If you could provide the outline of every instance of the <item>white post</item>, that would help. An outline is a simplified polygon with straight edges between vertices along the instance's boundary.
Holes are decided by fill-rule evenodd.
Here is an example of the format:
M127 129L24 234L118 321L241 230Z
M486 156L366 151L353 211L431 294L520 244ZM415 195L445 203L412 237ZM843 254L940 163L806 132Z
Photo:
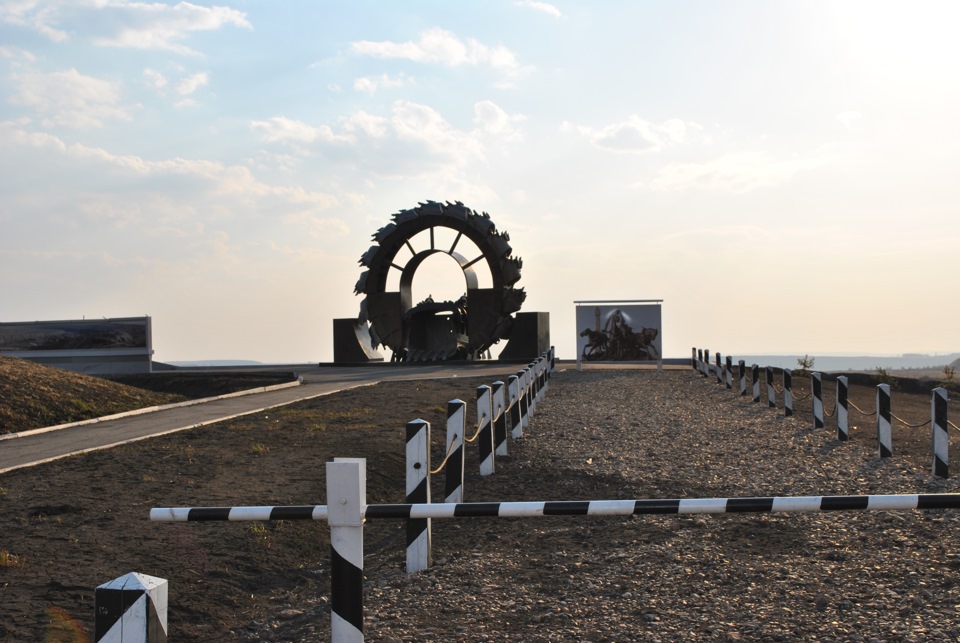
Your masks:
M774 368L768 365L765 370L766 384L768 404L768 408L776 408L776 391L774 385Z
M334 462L326 463L327 504L328 512L327 519L331 532L331 639L338 643L363 642L363 516L366 505L366 468L364 459L335 458Z
M822 393L822 377L820 372L813 372L811 375L811 390L813 409L814 429L824 428L824 409Z
M420 419L409 422L406 426L406 502L412 504L427 504L431 502L430 483L430 423ZM408 574L428 569L430 565L431 551L431 528L430 519L406 519L407 546L406 569Z
M482 385L476 389L476 406L478 433L478 451L480 463L480 475L492 475L495 471L494 439L491 420L492 406L491 390L489 386Z
M933 462L932 469L933 475L943 478L949 477L949 467L948 414L948 396L946 388L938 387L932 391L931 407Z
M465 459L466 403L458 399L448 402L447 410L447 436L446 441L447 451L450 455L446 465L445 492L445 503L463 503L463 494Z
M836 405L837 425L837 439L840 441L849 441L848 393L849 389L848 384L848 378L845 376L837 376L836 392L837 406Z
M891 407L890 386L887 384L879 384L877 387L876 401L877 418L876 422L877 426L878 454L881 458L892 457L892 428Z
M504 382L498 380L493 383L493 413L494 435L495 451L497 456L508 456L508 445L506 433L506 411L504 391Z
M167 639L168 580L132 572L95 588L95 606L94 643L165 643Z
M508 407L510 412L511 432L511 437L516 440L523 437L523 429L521 417L521 403L519 383L519 379L517 375L510 375L508 378L508 388L509 402Z

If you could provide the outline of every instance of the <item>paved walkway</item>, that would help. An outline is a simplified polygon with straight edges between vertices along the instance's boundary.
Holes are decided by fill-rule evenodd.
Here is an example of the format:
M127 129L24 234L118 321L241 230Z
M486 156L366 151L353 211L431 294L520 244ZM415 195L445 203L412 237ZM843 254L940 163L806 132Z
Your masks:
M296 370L304 380L302 385L282 389L211 401L50 431L26 432L20 437L0 441L0 473L49 461L75 454L112 447L121 444L193 428L356 387L385 381L455 377L479 377L504 378L520 369L523 365L490 363L459 366L434 366L392 365L348 368L344 367L272 367L268 370Z

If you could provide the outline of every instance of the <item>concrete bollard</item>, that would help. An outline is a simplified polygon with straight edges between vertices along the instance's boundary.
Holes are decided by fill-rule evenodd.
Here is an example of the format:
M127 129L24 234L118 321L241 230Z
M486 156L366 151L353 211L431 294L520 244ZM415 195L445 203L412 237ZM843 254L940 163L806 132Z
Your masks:
M132 572L97 587L95 591L95 612L94 643L165 643L167 639L168 580Z

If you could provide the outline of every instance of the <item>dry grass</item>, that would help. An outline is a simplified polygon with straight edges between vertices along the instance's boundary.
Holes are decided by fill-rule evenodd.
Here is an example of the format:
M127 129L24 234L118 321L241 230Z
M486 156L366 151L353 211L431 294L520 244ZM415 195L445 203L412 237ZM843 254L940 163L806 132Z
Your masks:
M100 378L40 365L26 360L0 356L0 433L9 433L95 418L151 406L185 400L183 396L154 393Z

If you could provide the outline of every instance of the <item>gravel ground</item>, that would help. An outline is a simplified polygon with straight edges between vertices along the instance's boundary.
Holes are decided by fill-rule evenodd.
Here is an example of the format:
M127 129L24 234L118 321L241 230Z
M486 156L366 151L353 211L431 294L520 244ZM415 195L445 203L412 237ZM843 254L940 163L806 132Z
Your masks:
M374 641L462 640L467 641L780 641L960 641L960 518L956 510L918 512L869 512L508 519L477 518L433 521L433 568L410 577L404 573L402 523L372 522L365 528L365 636ZM881 461L868 444L835 442L832 429L813 430L807 417L791 417L748 401L688 371L641 372L567 371L556 373L524 439L510 444L511 456L499 460L495 477L476 476L475 453L469 456L465 501L609 499L958 492L957 481L931 479L928 462L902 457ZM315 594L277 605L272 619L250 623L240 640L308 641L329 638L329 574L319 568ZM442 430L434 429L434 463L442 459ZM433 494L442 497L440 476L435 476Z

